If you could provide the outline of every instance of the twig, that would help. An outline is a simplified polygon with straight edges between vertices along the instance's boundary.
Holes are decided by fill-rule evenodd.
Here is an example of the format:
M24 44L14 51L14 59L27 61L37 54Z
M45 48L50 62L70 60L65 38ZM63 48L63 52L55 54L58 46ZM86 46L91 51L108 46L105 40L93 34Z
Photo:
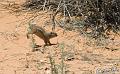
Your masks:
M43 12L45 9L45 8L47 1L45 0L43 7Z

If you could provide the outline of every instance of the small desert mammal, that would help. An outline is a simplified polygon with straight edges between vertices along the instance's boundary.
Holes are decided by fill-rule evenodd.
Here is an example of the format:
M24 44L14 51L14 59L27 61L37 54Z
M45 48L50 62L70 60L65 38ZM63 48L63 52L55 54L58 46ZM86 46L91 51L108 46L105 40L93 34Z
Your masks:
M44 40L46 46L47 45L51 45L50 40L52 38L57 37L57 33L53 32L46 32L42 27L38 26L34 25L36 24L31 24L29 27L27 35L27 38L29 38L29 34L34 34L38 36L39 37Z

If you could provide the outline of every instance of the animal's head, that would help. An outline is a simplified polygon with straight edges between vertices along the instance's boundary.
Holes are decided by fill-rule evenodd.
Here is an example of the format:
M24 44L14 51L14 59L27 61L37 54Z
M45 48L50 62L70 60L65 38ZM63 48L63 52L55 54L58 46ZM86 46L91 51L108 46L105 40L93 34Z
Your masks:
M53 32L50 32L50 38L57 37L58 36L57 33Z

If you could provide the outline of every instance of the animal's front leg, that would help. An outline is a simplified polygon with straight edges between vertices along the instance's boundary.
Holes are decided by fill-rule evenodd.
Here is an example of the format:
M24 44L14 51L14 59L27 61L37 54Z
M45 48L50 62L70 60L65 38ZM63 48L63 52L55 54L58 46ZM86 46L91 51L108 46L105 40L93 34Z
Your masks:
M48 45L52 45L50 42L50 40L48 40Z
M28 40L29 38L29 33L26 34L27 38Z
M47 46L52 45L49 40L44 40L45 44L44 46Z

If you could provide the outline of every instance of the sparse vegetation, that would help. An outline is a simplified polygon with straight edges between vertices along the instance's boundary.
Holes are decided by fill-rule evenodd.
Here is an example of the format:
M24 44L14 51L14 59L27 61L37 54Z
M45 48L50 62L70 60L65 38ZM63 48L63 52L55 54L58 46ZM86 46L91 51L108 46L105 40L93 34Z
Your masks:
M55 63L55 60L52 56L51 54L49 58L50 59L51 69L51 74L66 74L65 66L66 68L64 61L65 57L64 59L64 43L60 43L62 44L59 44L59 48L61 49L61 62L58 64Z
M91 35L95 38L96 38L102 35L102 36L109 33L111 29L114 33L115 33L119 35L118 31L120 30L120 25L119 27L120 22L120 18L119 20L120 14L119 12L120 8L120 2L117 0L106 0L108 1L100 0L56 0L58 1L54 0L40 0L42 1L36 0L28 0L23 6L27 9L34 10L38 9L39 10L43 10L41 9L45 10L45 9L50 11L54 11L56 13L52 13L56 15L53 15L53 22L57 22L55 20L54 21L55 17L58 13L62 13L62 15L63 15L65 19L63 21L60 26L62 26L65 28L63 29L71 27L73 30L77 28L77 29L81 29L85 31L78 30L82 32L88 32L87 31L89 28L91 31ZM74 16L77 18L78 17L85 16L85 18L80 22L81 21L80 20L76 22L75 19L73 22L72 19L71 18ZM71 21L66 21L68 22L64 21L67 20L66 17L70 17ZM70 23L69 25L66 23ZM85 23L80 23L83 22ZM85 34L87 33L83 33Z

